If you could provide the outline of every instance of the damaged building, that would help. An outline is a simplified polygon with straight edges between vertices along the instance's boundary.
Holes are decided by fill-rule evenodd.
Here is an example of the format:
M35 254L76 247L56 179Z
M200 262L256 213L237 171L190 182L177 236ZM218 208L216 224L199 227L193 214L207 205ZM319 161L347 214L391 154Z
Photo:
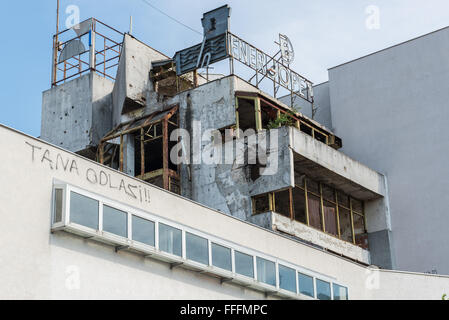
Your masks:
M52 176L44 183L51 184L51 228L53 241L63 248L70 247L72 242L59 231L113 246L114 254L101 247L103 255L119 254L121 259L133 259L121 253L142 253L147 258L170 263L154 282L161 286L161 298L186 297L176 291L189 285L199 298L211 293L218 298L247 298L274 297L308 299L388 298L398 285L402 288L401 299L411 294L409 284L430 281L438 295L449 280L421 274L402 276L389 269L396 269L391 225L389 192L386 175L348 155L358 152L345 152L347 131L335 128L334 113L330 108L328 84L316 86L309 80L290 68L295 52L286 35L279 35L279 52L269 55L232 33L229 28L230 7L224 6L203 14L204 41L169 56L142 42L129 33L123 33L93 18L54 35L52 82L51 88L43 93L41 140L27 140L23 154L32 150L33 165L42 169L41 153L48 151L55 157L78 160L76 173L52 167ZM182 268L219 279L217 283L187 285L183 273L179 273L179 283L174 283L172 272ZM381 287L367 288L366 277L379 273ZM209 73L209 66L217 63L226 64L223 73ZM79 259L91 271L101 262ZM96 250L74 242L81 252ZM137 273L133 281L148 281ZM140 291L144 296L157 297L145 290ZM121 190L122 182L131 192ZM138 260L133 260L132 268L137 268ZM101 176L108 177L107 182L101 183ZM235 285L245 289L233 291Z
M184 49L170 58L138 40L129 34L124 34L122 43L116 42L120 52L119 58L114 55L116 74L110 77L92 72L80 75L77 79L60 84L56 81L53 88L44 93L43 106L42 139L63 147L113 168L222 212L298 239L363 263L391 267L391 262L383 250L379 253L369 251L370 228L378 228L388 209L385 200L385 180L383 176L338 151L344 142L329 129L285 103L262 90L261 79L270 59L268 55L257 52L255 62L250 57L253 47L228 31L227 16L212 34L206 32L202 56L213 60L228 59L230 64L246 64L257 69L255 81L246 81L234 73L227 75L207 75L196 68L200 46ZM262 168L257 158L252 164L248 156L249 143L248 129L270 141L270 131L277 131L277 150L267 148L267 161L275 161L276 168L272 174L260 175ZM204 154L211 141L200 140L193 151L197 136L202 137L207 130L221 134L220 145L216 141L209 153L220 153L221 161L211 164L193 160L195 153ZM313 84L297 74L300 94L292 92L287 97L307 106L313 104ZM180 164L173 163L169 154L178 143L185 147L190 145L190 158ZM228 7L204 14L203 21L222 18ZM186 130L191 136L181 141L171 139L173 131L179 128ZM103 60L91 62L104 73L108 52L98 55ZM281 68L282 61L278 57L279 84L265 75L267 81L273 81L277 87L285 86ZM234 151L230 162L224 151L230 148ZM95 32L96 20L86 20L93 28L89 32ZM294 72L285 67L285 72L293 78ZM74 94L73 89L93 94ZM239 161L238 147L245 158ZM89 117L85 116L86 105ZM112 50L107 44L105 50Z

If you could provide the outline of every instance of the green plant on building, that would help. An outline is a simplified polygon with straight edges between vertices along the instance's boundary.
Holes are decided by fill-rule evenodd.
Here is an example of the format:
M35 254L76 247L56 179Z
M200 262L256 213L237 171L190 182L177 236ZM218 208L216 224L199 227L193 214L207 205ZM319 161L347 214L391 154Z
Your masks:
M296 122L296 121L293 117L296 115L291 111L289 111L285 113L281 113L276 119L272 120L269 121L268 126L267 124L268 129L275 129L284 126L294 126Z

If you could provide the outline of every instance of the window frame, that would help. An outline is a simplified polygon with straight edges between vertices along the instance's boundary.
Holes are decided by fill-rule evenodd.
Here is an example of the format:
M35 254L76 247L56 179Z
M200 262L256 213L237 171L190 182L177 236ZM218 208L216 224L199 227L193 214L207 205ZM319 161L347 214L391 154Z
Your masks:
M327 235L360 247L356 242L354 223L354 216L356 215L362 217L365 234L367 229L365 207L365 201L353 197L341 191L321 182L318 182L305 175L304 184L305 185L301 186L295 183L294 188L269 192L270 193L256 195L251 197L252 203L254 209L255 198L268 195L270 210L286 218L286 216L276 211L276 194L284 191L289 190L290 208L290 219L324 233ZM293 200L294 194L293 189L297 188L304 193L305 206L306 223L300 221L295 219L295 211L293 206L294 198ZM325 203L329 203L335 206L337 235L326 231L325 214ZM309 198L311 196L316 197L319 202L321 228L316 228L311 225L310 217ZM348 241L342 238L342 229L340 215L340 207L349 211L351 229L352 241ZM330 200L324 199L323 191L323 187L333 190L334 196L334 200ZM308 189L308 180L311 180L317 183L319 188L319 193L317 193ZM362 212L353 210L352 205L353 200L362 202ZM349 208L338 201L339 196L343 194L348 198L349 204ZM261 213L253 213L254 216Z
M98 241L112 244L116 251L129 248L140 251L146 256L167 262L174 261L170 266L186 264L192 266L196 266L201 270L208 269L207 273L215 273L222 277L237 281L237 283L243 283L255 285L266 292L277 292L289 295L309 297L299 293L299 287L298 274L301 273L311 277L314 283L314 289L316 295L316 278L331 283L331 295L334 283L346 288L349 296L349 287L336 281L336 279L267 254L235 243L172 221L147 211L143 211L97 194L68 184L54 183L52 190L52 201L50 218L52 232L62 230L80 235L86 238L91 238ZM70 195L72 191L99 202L99 230L95 230L70 221ZM128 233L126 238L103 231L103 208L104 204L127 213L128 220ZM181 230L182 238L182 257L159 251L159 228L160 222L170 227ZM186 232L207 240L209 257L207 265L186 259ZM155 247L133 240L132 239L132 216L134 216L153 222L155 230L154 235ZM231 250L231 271L213 266L212 255L212 243ZM273 262L275 266L275 286L258 281L257 262L258 258ZM253 264L253 278L236 273L235 262L235 254L236 250L251 257ZM296 293L280 288L280 282L279 265L295 270ZM53 219L55 211L55 189L63 189L62 217L63 222L53 223Z

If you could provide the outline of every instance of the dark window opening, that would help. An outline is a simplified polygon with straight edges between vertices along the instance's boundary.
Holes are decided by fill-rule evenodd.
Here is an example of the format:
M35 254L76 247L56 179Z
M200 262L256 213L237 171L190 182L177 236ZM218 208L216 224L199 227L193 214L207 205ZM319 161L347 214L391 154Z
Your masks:
M255 102L254 100L242 98L238 98L238 114L239 128L243 131L250 129L256 130L257 126L256 125L256 121Z
M105 143L104 147L103 158L103 164L112 168L118 170L120 165L120 144L110 143Z
M265 195L261 195L253 197L253 214L255 215L268 212L270 211L269 198L269 194L263 194Z
M285 191L276 192L275 195L275 207L274 211L279 214L290 218L291 217L290 210L290 190L283 190Z
M327 139L326 135L322 134L322 133L315 131L314 136L315 134L315 139L323 143L327 144Z
M162 138L156 138L158 139L144 143L144 152L145 156L144 160L145 164L145 173L155 171L163 168L163 143Z
M308 126L301 122L300 125L300 131L304 132L304 133L309 135L312 136L313 136L313 129L309 126Z
M293 201L294 219L299 222L306 224L307 224L306 204L305 197L305 191L297 187L293 189Z
M278 117L278 110L268 105L262 101L261 102L261 112L262 128L267 129L270 122L271 122L275 121Z

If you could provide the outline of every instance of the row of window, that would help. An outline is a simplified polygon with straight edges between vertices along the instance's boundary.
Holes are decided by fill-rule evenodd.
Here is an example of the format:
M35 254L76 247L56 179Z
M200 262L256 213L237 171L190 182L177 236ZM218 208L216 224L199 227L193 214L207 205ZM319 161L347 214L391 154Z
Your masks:
M113 207L78 192L70 191L68 219L71 223L95 230L99 230L134 241L180 258L186 259L207 266L211 266L256 280L262 283L282 289L297 294L302 294L320 299L331 299L333 293L334 300L347 299L347 288L306 274L292 267L249 253L244 250L238 250L217 241L211 240L205 237L159 221L144 218ZM55 189L55 206L53 222L57 223L61 222L63 214L62 189Z
M351 242L364 248L368 248L368 243L365 224L365 219L362 201L353 198L341 192L326 185L300 175L295 175L295 187L290 189L257 196L253 197L253 214L258 214L272 211L337 237L345 241Z

